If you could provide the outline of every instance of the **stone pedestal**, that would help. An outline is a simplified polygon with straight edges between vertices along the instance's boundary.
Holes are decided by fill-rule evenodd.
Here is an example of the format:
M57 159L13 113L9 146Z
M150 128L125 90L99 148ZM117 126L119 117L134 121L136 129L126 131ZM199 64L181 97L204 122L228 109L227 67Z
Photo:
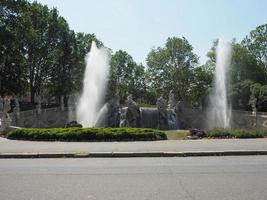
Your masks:
M0 133L3 133L9 130L12 120L10 118L8 114L5 114L1 119Z

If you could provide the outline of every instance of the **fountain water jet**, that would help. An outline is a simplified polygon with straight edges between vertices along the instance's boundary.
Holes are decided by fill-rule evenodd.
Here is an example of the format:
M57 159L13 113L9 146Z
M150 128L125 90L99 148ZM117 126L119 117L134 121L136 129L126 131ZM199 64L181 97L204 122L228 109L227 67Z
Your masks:
M213 93L210 98L212 106L212 111L208 114L210 115L209 126L211 128L217 127L218 128L229 128L230 126L231 114L231 106L228 100L227 96L228 80L227 78L229 67L231 63L232 47L230 43L225 41L221 39L219 39L218 44L216 50L216 60L215 81L215 85Z
M82 94L79 99L76 113L77 121L85 127L93 127L96 125L99 111L103 105L103 101L106 89L107 82L109 74L110 64L109 66L111 56L110 51L106 48L102 47L98 49L94 41L92 43L90 52L86 55L86 68L84 77L83 82L83 89Z

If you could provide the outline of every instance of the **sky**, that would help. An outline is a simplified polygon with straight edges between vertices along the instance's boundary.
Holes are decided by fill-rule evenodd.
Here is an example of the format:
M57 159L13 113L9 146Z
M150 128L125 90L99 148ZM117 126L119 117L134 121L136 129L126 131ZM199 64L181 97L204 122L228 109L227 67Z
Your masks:
M152 48L159 47L164 45L168 37L185 37L194 48L194 52L200 57L200 64L204 64L207 59L206 54L210 49L214 40L221 38L231 41L234 37L239 43L252 30L258 26L267 23L267 0L36 0L40 3L45 4L50 8L56 7L60 15L64 17L69 24L70 28L76 32L95 33L98 39L99 39L114 52L121 49L129 53L137 63L145 63L147 55Z

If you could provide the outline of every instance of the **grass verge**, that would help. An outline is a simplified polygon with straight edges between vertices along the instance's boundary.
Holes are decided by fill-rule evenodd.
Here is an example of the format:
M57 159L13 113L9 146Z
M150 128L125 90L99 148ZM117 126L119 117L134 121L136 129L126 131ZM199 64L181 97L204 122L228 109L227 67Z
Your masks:
M166 130L168 131L164 131L166 135L168 140L181 140L186 138L186 137L189 133L189 131L187 130Z
M213 129L209 131L208 132L208 137L213 138L262 138L267 137L267 129Z

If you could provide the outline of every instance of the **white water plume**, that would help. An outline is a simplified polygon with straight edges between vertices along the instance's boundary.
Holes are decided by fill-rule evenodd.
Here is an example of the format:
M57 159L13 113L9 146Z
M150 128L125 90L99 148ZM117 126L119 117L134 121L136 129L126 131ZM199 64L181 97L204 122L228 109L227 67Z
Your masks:
M215 78L214 80L215 82L213 94L211 95L210 99L212 106L212 108L209 114L210 115L209 126L211 128L217 127L218 128L229 128L230 126L231 114L231 105L227 97L227 90L229 87L228 75L229 67L231 63L232 49L232 45L228 42L225 41L221 39L219 39L218 44L216 50L216 61Z
M108 79L110 66L110 61L111 55L109 49L102 47L98 49L94 41L92 43L90 52L86 55L86 68L83 81L83 90L78 103L76 115L77 115L77 121L84 127L94 127L97 122L98 114L102 107Z

